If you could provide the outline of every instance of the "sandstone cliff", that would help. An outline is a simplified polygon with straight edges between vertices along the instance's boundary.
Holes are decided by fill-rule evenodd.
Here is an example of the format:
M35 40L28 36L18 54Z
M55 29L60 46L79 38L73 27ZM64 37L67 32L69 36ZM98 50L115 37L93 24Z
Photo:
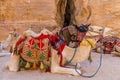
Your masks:
M37 32L38 32L43 28L45 27L51 29L51 30L55 28L56 27L60 27L63 25L64 21L65 12L67 3L67 0L0 0L0 38L1 36L0 41L5 39L7 36L10 30L13 30L13 28L16 28L19 33L20 33L29 28L29 27L33 27L33 30ZM117 30L120 30L120 5L120 0L71 0L74 2L70 2L71 8L69 13L66 14L69 14L70 12L71 16L70 23L73 23L78 25L83 24L90 23L93 25L108 27L111 27Z

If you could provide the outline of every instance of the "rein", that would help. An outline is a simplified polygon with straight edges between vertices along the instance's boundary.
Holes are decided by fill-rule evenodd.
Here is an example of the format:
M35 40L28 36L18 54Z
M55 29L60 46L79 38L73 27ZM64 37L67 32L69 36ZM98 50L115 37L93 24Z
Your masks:
M76 54L77 48L78 48L78 44L76 44L78 42L80 43L82 40L79 41L79 39L82 39L83 37L85 37L85 34L86 34L87 30L85 30L83 29L84 26L79 28L78 27L76 28L76 25L75 28L72 27L72 29L77 29L76 31L78 32L72 35L70 34L70 31L68 30L68 28L71 28L71 27L65 27L60 30L57 36L59 36L59 38L61 41L63 41L64 44L66 44L67 43L66 41L65 38L67 38L69 36L70 40L68 42L71 42L72 41L72 42L75 42L75 47L71 47L74 48L73 56L71 58L68 62L65 63L64 66L66 66L71 63L74 58ZM80 73L77 71L77 65L78 63L76 63L76 65L74 65L75 66L75 70L81 76L86 78L91 78L91 77L94 77L98 72L100 68L102 63L102 53L104 53L102 52L103 51L101 46L101 54L100 54L100 64L97 70L96 70L96 72L89 76L87 76L81 73ZM59 51L58 52L61 54L60 67L62 62L62 50L61 50L61 47L59 47ZM66 36L66 34L65 33L63 33L65 30L68 30L67 32L68 34L67 37L64 37L64 35ZM75 40L71 39L71 37L76 37ZM92 44L85 38L92 47ZM59 46L60 46L60 42L59 42ZM82 32L80 33L80 32ZM61 36L63 36L61 37ZM74 33L74 32L73 33ZM80 37L81 37L81 38ZM68 45L68 44L67 44ZM76 45L77 45L77 46Z
M103 50L101 46L100 48L100 61L99 59L100 63L96 71L91 75L84 75L83 73L79 73L77 70L77 67L78 63L75 64L77 65L73 65L76 67L74 68L77 73L81 76L86 78L90 78L95 76L98 72L99 71L102 64L102 56ZM75 48L72 58L67 62L63 65L66 66L70 64L74 58L76 54L77 48ZM85 38L91 46L92 46L90 42Z
M77 71L77 67L78 63L76 63L75 67L75 71L81 76L86 78L90 78L95 76L98 72L99 71L102 64L102 52L103 54L102 45L100 48L100 63L97 69L93 74L89 75L84 75L83 73L79 73L79 71ZM72 58L67 62L63 65L66 66L70 64L74 58L76 54L77 48L78 47L76 47L73 54ZM86 37L85 36L86 41L92 46L92 44L88 41ZM100 34L100 36L101 36L101 35Z
M77 70L77 67L78 63L76 63L75 67L75 71L81 76L86 78L90 78L95 76L98 72L99 71L102 64L102 56L103 50L101 45L100 50L100 61L99 59L100 63L97 69L93 74L89 75L84 75L83 73L79 73ZM92 46L90 42L85 38L91 46Z
M101 46L100 49L100 63L96 71L91 75L85 75L81 73L80 74L77 70L77 64L79 63L76 63L75 67L75 71L81 76L86 78L90 78L95 76L98 72L99 71L102 64L102 55L103 51Z
M103 49L101 45L100 48L100 60L98 61L100 61L99 65L97 69L93 74L89 75L84 75L83 73L79 73L77 70L77 67L78 63L76 63L75 67L75 71L81 76L86 78L90 78L95 76L98 72L99 71L102 64L102 59ZM89 41L85 38L91 46L92 46ZM104 27L102 30L102 34L103 34L104 30ZM100 36L101 38L101 35L99 35ZM104 36L102 36L102 37L103 37Z
M76 54L77 48L75 48L72 58L67 62L63 65L66 66L70 64L74 58Z

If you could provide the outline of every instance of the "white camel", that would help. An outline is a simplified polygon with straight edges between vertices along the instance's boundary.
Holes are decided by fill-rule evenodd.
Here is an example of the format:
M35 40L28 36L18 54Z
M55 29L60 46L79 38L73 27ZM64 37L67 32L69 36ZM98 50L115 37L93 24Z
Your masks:
M39 33L38 34L31 30L33 29L30 28L24 32L23 35L26 36L30 36L34 37L34 38L39 36L39 35L43 34L47 35L48 34L52 35L53 33L46 29L44 29Z
M10 32L6 40L1 42L0 43L0 52L8 47L8 46L14 37L17 37L16 33L14 32L16 31L11 31L13 32Z
M52 52L51 61L51 72L54 73L60 73L67 74L78 75L78 73L74 70L76 69L70 68L61 67L59 64L60 62L60 57L57 53L58 51L52 48L51 49L51 54ZM86 46L79 46L76 52L76 55L75 55L73 60L72 60L71 64L75 64L76 62L80 62L79 63L84 61L88 58L91 47L90 45ZM63 64L64 64L72 58L74 52L74 48L71 48L67 46L66 45L62 53L63 58L62 63ZM7 63L7 67L9 67L10 71L18 71L19 69L19 65L18 65L19 63L19 57L12 57L11 55L11 58L8 64ZM36 37L40 35L41 33L44 34L53 34L53 33L46 29L42 30L39 34L37 34L33 31L32 30L28 30L24 32L24 36L29 36ZM81 70L79 70L77 71L81 73ZM18 60L16 60L17 58Z

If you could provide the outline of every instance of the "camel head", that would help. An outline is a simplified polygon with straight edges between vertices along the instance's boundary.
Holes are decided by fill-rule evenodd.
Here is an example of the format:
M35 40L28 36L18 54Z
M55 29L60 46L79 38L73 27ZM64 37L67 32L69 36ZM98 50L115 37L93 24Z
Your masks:
M70 47L78 47L81 41L82 41L86 34L89 28L90 24L83 25L83 24L79 26L75 25L68 25L70 26L63 27L59 33L60 38Z
M12 38L16 38L20 36L19 35L16 31L16 29L12 30L14 31L9 32L9 34Z

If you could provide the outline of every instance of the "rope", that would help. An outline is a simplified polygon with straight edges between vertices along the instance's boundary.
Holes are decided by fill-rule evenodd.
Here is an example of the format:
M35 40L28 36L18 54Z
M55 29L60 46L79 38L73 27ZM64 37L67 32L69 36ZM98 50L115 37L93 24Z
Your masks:
M100 48L101 51L100 56L100 63L97 69L93 74L89 75L84 75L84 74L79 72L78 70L77 72L77 62L75 66L75 71L81 76L86 78L90 78L95 76L98 72L99 71L102 64L102 55L103 51L101 46ZM63 65L65 66L71 63L75 56L76 55L77 47L76 47L73 54L72 58L67 62ZM92 44L85 38L90 45L92 46ZM102 30L102 35L104 31L104 27Z
M67 62L63 65L66 66L70 64L74 58L76 54L77 48L78 47L76 47L73 54L72 58ZM92 45L89 41L85 38L88 42L91 46Z
M98 72L99 71L102 64L102 56L103 50L101 45L100 49L100 53L101 51L100 56L100 63L97 69L93 74L89 75L85 75L83 74L78 72L77 69L77 62L75 66L75 71L81 76L86 78L90 78L95 76ZM103 34L105 28L103 26L102 33ZM91 46L91 43L85 38L88 42Z
M77 62L75 66L75 71L81 76L86 78L90 78L95 76L98 72L100 69L102 62L102 55L103 51L101 46L101 50L100 48L101 51L100 56L100 63L98 68L95 73L94 73L91 75L85 75L81 73L80 74L77 70Z
M66 66L70 64L74 58L76 54L77 48L75 48L72 58L67 62L63 65Z

